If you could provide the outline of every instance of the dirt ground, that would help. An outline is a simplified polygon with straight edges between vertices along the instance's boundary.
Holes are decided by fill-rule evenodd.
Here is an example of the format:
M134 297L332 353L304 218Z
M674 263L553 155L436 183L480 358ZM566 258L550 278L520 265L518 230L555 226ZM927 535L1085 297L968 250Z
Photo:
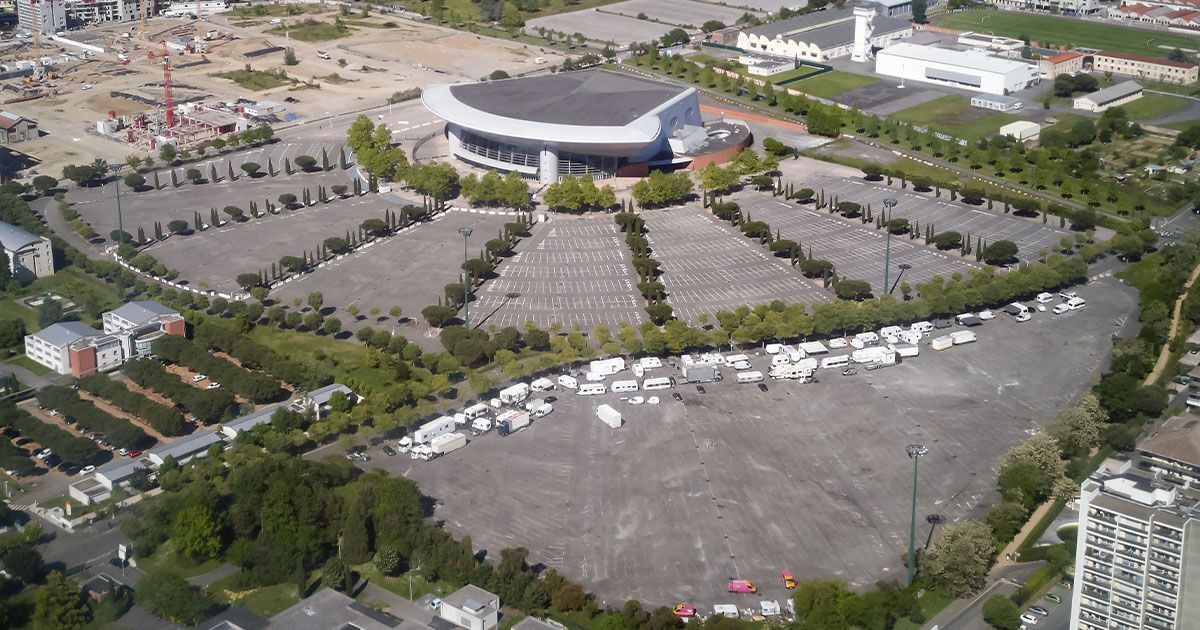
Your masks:
M230 102L238 98L281 101L290 96L299 102L287 104L287 112L298 117L294 124L382 104L395 92L437 83L475 80L497 69L515 75L539 70L563 60L557 52L380 14L347 16L348 36L320 42L305 42L274 32L273 15L250 18L225 14L204 20L203 29L219 31L220 38L209 42L205 54L171 54L174 101ZM52 93L50 97L11 103L22 80L16 78L0 96L2 108L36 120L44 136L13 147L41 163L25 175L44 173L58 177L64 164L88 162L97 156L116 163L133 154L148 155L148 148L128 145L122 137L101 137L96 132L96 122L112 112L121 117L150 110L150 105L112 94L123 91L156 103L163 100L162 40L193 34L194 21L155 17L145 38L136 36L136 23L107 24L71 33L71 37L106 49L85 61L74 60L61 66L58 76L33 84ZM255 92L214 74L243 69L248 65L255 70L284 70L288 76L309 85L287 85ZM54 42L44 42L40 53L29 44L0 56L0 63L77 51ZM306 18L331 25L338 13L334 7L310 6L304 15L282 17L285 26L300 25ZM285 67L282 51L251 58L244 54L272 46L293 47L300 63ZM131 60L124 66L116 56L123 51ZM319 59L318 50L329 52L330 60ZM127 30L135 33L128 40L121 36Z

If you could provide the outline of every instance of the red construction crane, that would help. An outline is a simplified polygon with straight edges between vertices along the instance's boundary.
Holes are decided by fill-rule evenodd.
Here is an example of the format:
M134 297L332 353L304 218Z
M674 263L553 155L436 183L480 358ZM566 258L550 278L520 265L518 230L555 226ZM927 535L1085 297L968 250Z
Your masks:
M173 97L170 68L170 61L169 52L165 40L163 42L163 69L164 77L163 82L165 113L166 128L171 130L175 125L175 113L173 109Z

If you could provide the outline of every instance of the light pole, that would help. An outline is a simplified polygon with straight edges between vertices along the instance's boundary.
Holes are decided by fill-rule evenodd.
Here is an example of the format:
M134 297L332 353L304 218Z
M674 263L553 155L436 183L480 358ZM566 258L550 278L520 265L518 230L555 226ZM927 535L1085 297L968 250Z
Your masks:
M906 446L905 450L908 456L913 460L914 465L909 545L907 563L907 580L906 585L912 585L915 569L915 538L916 516L917 482L917 474L919 459L927 453L928 449L922 445L913 443Z
M116 199L118 226L118 247L124 243L123 217L120 196L120 172L126 164L110 164L107 169L115 175L114 183L116 190Z
M464 237L464 256L463 275L464 295L463 293L464 302L463 306L464 310L464 324L467 329L470 330L469 315L470 275L465 265L468 260L468 240L473 231L471 227L462 227L457 230L460 235Z
M893 293L896 287L900 282L905 271L912 268L912 265L907 263L902 263L898 265L900 272L897 276L896 280L888 290L889 295Z
M886 237L885 256L885 265L882 289L888 293L889 282L890 260L890 238L891 232L887 225L890 220L892 210L897 204L897 199L888 197L883 200L885 211L884 224Z

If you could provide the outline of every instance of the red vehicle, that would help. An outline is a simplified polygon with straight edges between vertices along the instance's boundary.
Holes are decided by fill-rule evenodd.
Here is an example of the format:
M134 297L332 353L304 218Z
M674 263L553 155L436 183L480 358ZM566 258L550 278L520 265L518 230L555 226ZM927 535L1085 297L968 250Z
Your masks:
M675 615L681 618L689 618L695 616L696 612L694 606L687 604L681 603L674 606L673 611Z
M727 588L728 592L733 593L756 593L757 589L749 580L737 580L735 581L729 581Z
M128 451L127 455L128 457L135 458L141 455L142 453L140 450L132 449Z
M790 572L786 570L782 570L780 573L780 577L785 587L790 590L796 588L797 583L794 577Z

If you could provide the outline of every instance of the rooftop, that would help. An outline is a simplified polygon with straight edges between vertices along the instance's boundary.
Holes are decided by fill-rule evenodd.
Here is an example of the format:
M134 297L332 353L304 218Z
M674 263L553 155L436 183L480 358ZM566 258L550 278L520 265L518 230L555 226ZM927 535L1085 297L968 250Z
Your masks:
M137 325L144 324L159 316L178 315L176 311L153 301L144 300L129 302L111 311L114 316L130 321Z
M40 242L41 238L25 230L9 224L0 222L0 243L7 251L16 251L30 244Z
M1169 59L1130 54L1105 50L1095 53L1095 56L1100 56L1155 64L1186 69L1194 68L1196 64L1180 61L1173 61Z
M23 118L22 116L6 111L0 111L0 129L9 129L18 124Z
M983 94L976 94L971 96L971 101L976 101L996 103L1007 105L1014 105L1022 102L1021 99L1011 96L1005 95Z
M936 63L979 71L1001 73L1006 73L1029 67L1029 64L1015 60L993 57L974 50L956 50L899 42L885 48L878 53L877 57L883 55L894 55L926 62Z
M1143 88L1134 81L1125 81L1082 96L1080 98L1086 99L1098 105L1102 105L1138 93L1142 92Z
M402 620L359 603L347 595L328 588L324 588L307 598L271 618L269 627L291 630L336 630L346 628L357 628L361 630L390 630L401 625Z
M477 110L502 117L526 121L567 125L624 126L680 95L690 88L603 70L585 70L576 72L475 83L452 85L449 89L454 98Z
M561 630L561 628L545 621L528 615L513 626L511 630Z
M1054 64L1058 64L1078 58L1083 57L1083 53L1073 52L1065 52L1049 57L1047 60Z
M1138 450L1195 466L1200 466L1200 417L1190 413L1185 413L1168 419L1154 434L1139 443Z
M474 585L469 584L444 597L444 604L448 604L455 608L464 610L478 617L487 616L498 607L498 596Z
M212 431L198 431L183 439L168 445L152 449L148 454L164 461L168 456L178 459L182 459L204 450L210 446L221 441L220 435Z
M251 429L256 426L270 422L272 414L281 406L278 404L273 404L230 421L223 423L223 427L228 430L235 432L239 432Z
M121 459L100 468L96 470L95 474L103 477L113 484L119 483L130 476L139 469L149 469L150 465L146 458L140 457L136 459Z
M54 347L65 347L85 337L91 337L102 336L101 332L77 321L67 321L53 324L31 335Z
M747 29L746 33L769 38L796 39L823 49L847 45L853 42L855 23L852 9L818 11L800 16ZM911 28L911 23L905 20L879 15L872 18L873 36L877 37Z
M349 397L354 395L354 392L346 385L339 383L336 383L313 390L305 396L315 404L322 405L326 404L335 392L341 392Z

